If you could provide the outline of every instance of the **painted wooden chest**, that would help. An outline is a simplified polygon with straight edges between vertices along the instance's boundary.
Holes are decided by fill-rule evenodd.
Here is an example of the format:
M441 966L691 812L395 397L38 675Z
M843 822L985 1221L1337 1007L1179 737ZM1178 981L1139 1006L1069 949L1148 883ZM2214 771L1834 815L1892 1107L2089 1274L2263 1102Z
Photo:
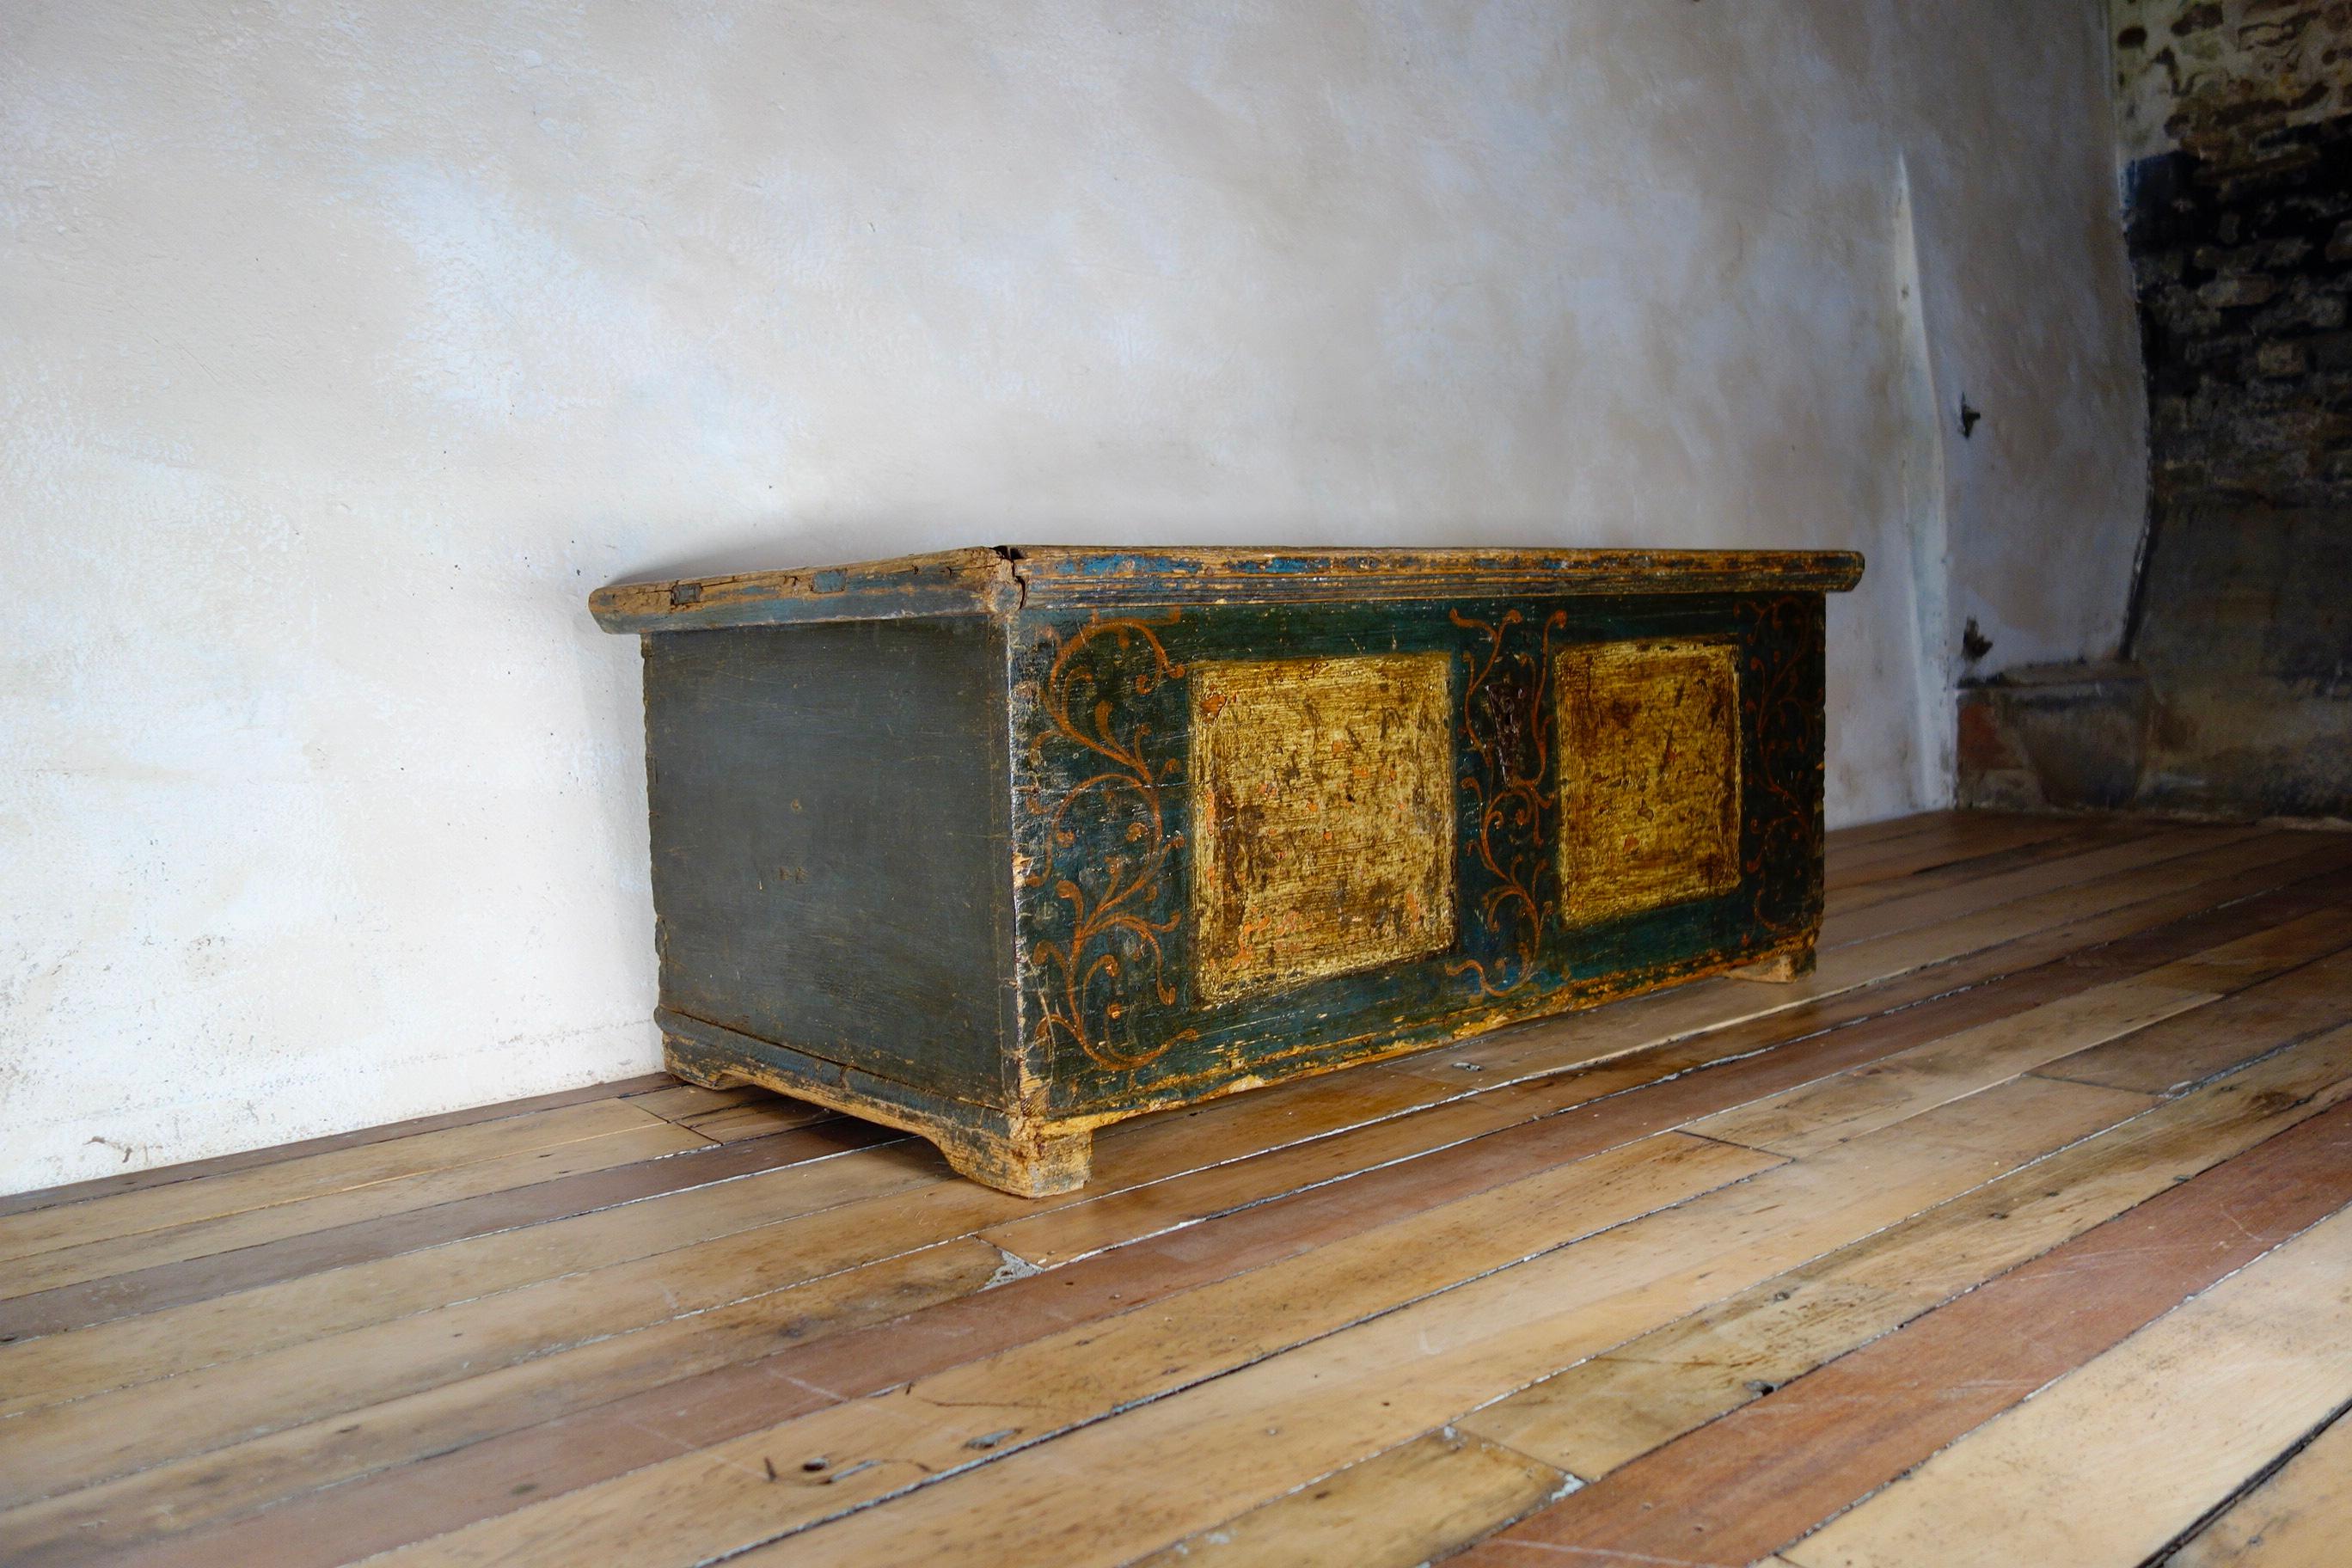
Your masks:
M920 1133L979 1182L1036 1195L1084 1184L1093 1130L1118 1118L1319 1071L1727 969L1785 977L1808 969L1822 911L1824 595L1855 584L1861 558L1843 552L1122 550L1048 547L964 551L840 568L605 587L591 602L606 629L642 635L661 1023L673 1071L707 1085L751 1081Z

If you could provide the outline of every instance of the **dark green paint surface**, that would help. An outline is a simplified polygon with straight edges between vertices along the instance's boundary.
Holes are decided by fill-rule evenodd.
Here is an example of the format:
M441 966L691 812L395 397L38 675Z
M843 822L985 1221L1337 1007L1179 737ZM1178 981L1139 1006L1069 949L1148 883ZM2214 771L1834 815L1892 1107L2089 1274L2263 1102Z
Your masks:
M969 617L671 633L646 637L645 675L653 875L664 1008L948 1096L1003 1105L1011 1096L1010 910L1002 645L992 621Z

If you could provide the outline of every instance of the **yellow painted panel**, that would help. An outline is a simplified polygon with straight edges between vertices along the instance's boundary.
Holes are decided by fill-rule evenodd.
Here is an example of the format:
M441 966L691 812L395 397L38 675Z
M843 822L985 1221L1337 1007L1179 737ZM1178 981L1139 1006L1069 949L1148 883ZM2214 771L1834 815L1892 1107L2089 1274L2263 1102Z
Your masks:
M1381 964L1451 946L1454 934L1454 795L1448 662L1443 653L1195 664L1192 689L1192 901L1197 982L1203 1000L1219 1001Z
M1728 891L1738 884L1739 754L1737 647L1723 641L1641 640L1571 647L1557 655L1560 783L1562 908L1569 925L1585 924Z

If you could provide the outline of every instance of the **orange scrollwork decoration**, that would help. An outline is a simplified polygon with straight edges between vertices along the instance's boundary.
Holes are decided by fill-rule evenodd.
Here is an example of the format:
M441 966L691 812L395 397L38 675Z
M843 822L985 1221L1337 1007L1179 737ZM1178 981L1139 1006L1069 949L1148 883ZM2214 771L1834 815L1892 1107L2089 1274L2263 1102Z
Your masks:
M1125 1070L1147 1065L1197 1032L1187 1028L1148 1043L1138 1038L1134 1003L1140 998L1172 1006L1177 995L1168 978L1161 941L1182 919L1181 910L1161 915L1160 908L1168 862L1184 838L1168 828L1162 783L1178 766L1174 758L1154 766L1146 748L1152 726L1143 719L1122 723L1118 707L1127 697L1148 697L1162 681L1183 679L1185 667L1171 660L1153 628L1175 623L1179 611L1162 618L1095 618L1059 647L1039 698L1045 722L1029 745L1032 765L1042 763L1049 741L1078 748L1097 770L1064 788L1044 826L1043 850L1020 878L1024 888L1045 889L1069 912L1066 940L1034 942L1030 962L1039 977L1034 1039L1045 1048L1068 1040L1101 1067ZM1139 643L1149 657L1139 669L1118 658L1107 673L1082 657L1105 638L1123 656Z
M1489 623L1447 610L1455 626L1485 634L1486 647L1462 653L1467 670L1462 728L1465 760L1473 764L1460 779L1476 811L1476 830L1466 843L1488 880L1474 907L1499 951L1488 960L1466 959L1448 966L1449 975L1472 974L1482 995L1497 996L1515 992L1533 978L1544 923L1556 913L1557 868L1546 849L1547 826L1557 804L1557 792L1546 794L1550 739L1544 719L1545 690L1552 676L1551 638L1568 622L1565 610L1554 610L1542 623L1536 648L1511 651L1507 645L1512 631L1527 620L1516 607Z

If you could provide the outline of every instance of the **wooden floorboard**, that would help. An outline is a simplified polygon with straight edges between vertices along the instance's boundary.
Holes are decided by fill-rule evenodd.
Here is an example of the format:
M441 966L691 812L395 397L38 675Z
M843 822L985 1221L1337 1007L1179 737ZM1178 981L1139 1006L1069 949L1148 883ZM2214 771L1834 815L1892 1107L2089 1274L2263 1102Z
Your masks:
M0 1262L168 1232L188 1235L192 1227L284 1209L296 1220L310 1212L301 1205L332 1203L355 1193L372 1194L450 1171L542 1154L545 1151L629 1133L654 1132L683 1148L671 1123L617 1100L603 1100L319 1154L304 1155L230 1173L0 1218ZM22 1279L21 1267L9 1272L11 1280Z
M1917 1563L1928 1555L1953 1565L2143 1561L2345 1403L2352 1377L2352 1213L2338 1212L2079 1366L1924 1461L1781 1555L1801 1568ZM2006 1325L2011 1351L2050 1333L2053 1316L2144 1279L2148 1266L2138 1254L2084 1280L2063 1279ZM2348 1162L2342 1148L2333 1153L2326 1199L2343 1202ZM2211 1228L2200 1252L2243 1247Z
M1801 1550L1789 1544L1858 1497L1871 1493L1972 1429L2112 1348L2137 1329L2352 1201L2352 1106L2339 1106L2087 1233L1617 1470L1500 1535L1462 1560L1482 1565L1556 1561L1562 1548L1597 1559L1644 1557L1738 1568L1779 1549L1802 1564L1847 1561L1833 1542ZM2117 1557L2014 1550L1999 1563L2116 1561ZM2173 1447L2194 1450L2193 1426L2173 1426L2165 1437ZM2168 1534L2162 1531L2126 1561L2136 1562ZM1973 1560L1952 1541L1945 1562ZM2063 1497L2048 1497L2040 1506L2071 1511Z
M2164 1568L2334 1568L2345 1559L2347 1522L2352 1522L2352 1421L2340 1410L2276 1470L2249 1487L2164 1559Z
M736 1179L898 1140L902 1135L871 1123L833 1119L772 1136L691 1150L665 1158L526 1184L377 1218L315 1230L226 1252L142 1268L0 1301L0 1345L244 1292L274 1284ZM243 1303L246 1309L263 1307L257 1298Z
M315 1154L321 1154L596 1100L621 1098L677 1087L677 1080L664 1072L370 1127L292 1143L240 1152L183 1163L158 1166L79 1183L0 1196L0 1215L59 1206L220 1175Z
M1825 868L1825 886L1845 894L1843 907L1855 907L1857 901L1939 880L1958 880L1974 871L2006 869L2065 850L2055 847L2139 837L2152 830L2144 825L2109 820L2074 821L2060 818L2011 818L1987 830L1934 832L1911 836L1833 858Z
M1518 1452L1448 1427L1395 1447L1138 1560L1144 1568L1236 1568L1258 1564L1302 1568L1414 1568L1488 1527L1492 1520L1524 1515L1576 1484L1570 1478Z
M2123 820L1944 813L1832 834L1821 967L1785 986L1717 980L1110 1129L1086 1191L1033 1204L956 1181L924 1144L765 1094L640 1079L0 1200L0 1560L14 1563L1412 1563L1461 1560L1898 1563L1958 1528L1989 1543L1971 1561L2302 1563L2342 1539L2352 1383L2328 1274L2351 1231L2352 988L2352 836ZM2020 1466L2127 1501L2067 1510L2002 1492ZM2277 1350L2229 1377L2195 1359Z
M1809 1059L1806 1050L1749 1057L1739 1068L1744 1079L1725 1080L1720 1093L1735 1095L1789 1079L1787 1074L1811 1076L1830 1064ZM2204 918L2190 934L2173 933L2155 938L2146 955L2150 961L2220 939L2262 913L2263 900L2253 900ZM1649 1061L1631 1061L1607 1072L1591 1075L1571 1099L1586 1097L1623 1084L1615 1074L1631 1072L1633 1079L1686 1070L1696 1059L1688 1053L1706 1046L1706 1037L1657 1054ZM215 1506L240 1489L257 1485L257 1476L271 1473L257 1462L257 1448L269 1448L278 1440L259 1445L248 1444L238 1451L241 1462L216 1474L201 1468L205 1506ZM1620 1137L1653 1129L1672 1116L1627 1117L1624 1110L1642 1111L1639 1101L1630 1100L1617 1112ZM1949 1005L1980 1008L1998 994L1994 988L1981 987L1952 996ZM2096 975L2059 967L2049 972L2076 986L2090 983ZM1849 1033L1836 1039L1834 1049L1870 1048L1867 1036ZM1681 1079L1663 1091L1674 1095L1706 1094L1696 1079ZM1931 1026L1934 1010L1911 1012L1905 1020L1907 1030ZM172 1476L152 1475L153 1487L167 1493L173 1489ZM1687 1103L1678 1115L1721 1100L1702 1097ZM1753 1052L1754 1041L1732 1041L1723 1048L1738 1052ZM1261 1105L1279 1106L1278 1095L1261 1099ZM1168 1129L1181 1133L1181 1122L1170 1121ZM1768 1079L1746 1078L1746 1074L1775 1074ZM303 1435L296 1432L285 1441L301 1441Z
M2273 1037L2243 1037L2247 1066L2010 1177L1726 1299L1699 1313L1573 1368L1467 1417L1470 1425L1589 1479L1762 1394L1902 1321L2313 1115L2352 1089L2352 1036L2340 1029L2280 1048Z
M1444 1424L1450 1415L1694 1308L1715 1294L1817 1253L1834 1237L1878 1228L2130 1113L2141 1100L2061 1098L2024 1084L1994 1091L1982 1117L1945 1110L1807 1162L1780 1165L1748 1181L1406 1305L1284 1353L1060 1433L1055 1442L941 1478L893 1499L887 1511L860 1510L746 1560L838 1563L921 1561L947 1564L1044 1560L1079 1564L1120 1562ZM1120 1500L1109 1512L1066 1482L1073 1465ZM926 1421L925 1441L953 1432L962 1412L943 1405Z
M1940 811L1883 818L1874 822L1831 829L1826 836L1826 848L1832 858L1894 838L1957 826L1992 830L2001 828L2011 822L2028 819L2021 814L1985 814L1949 809Z

